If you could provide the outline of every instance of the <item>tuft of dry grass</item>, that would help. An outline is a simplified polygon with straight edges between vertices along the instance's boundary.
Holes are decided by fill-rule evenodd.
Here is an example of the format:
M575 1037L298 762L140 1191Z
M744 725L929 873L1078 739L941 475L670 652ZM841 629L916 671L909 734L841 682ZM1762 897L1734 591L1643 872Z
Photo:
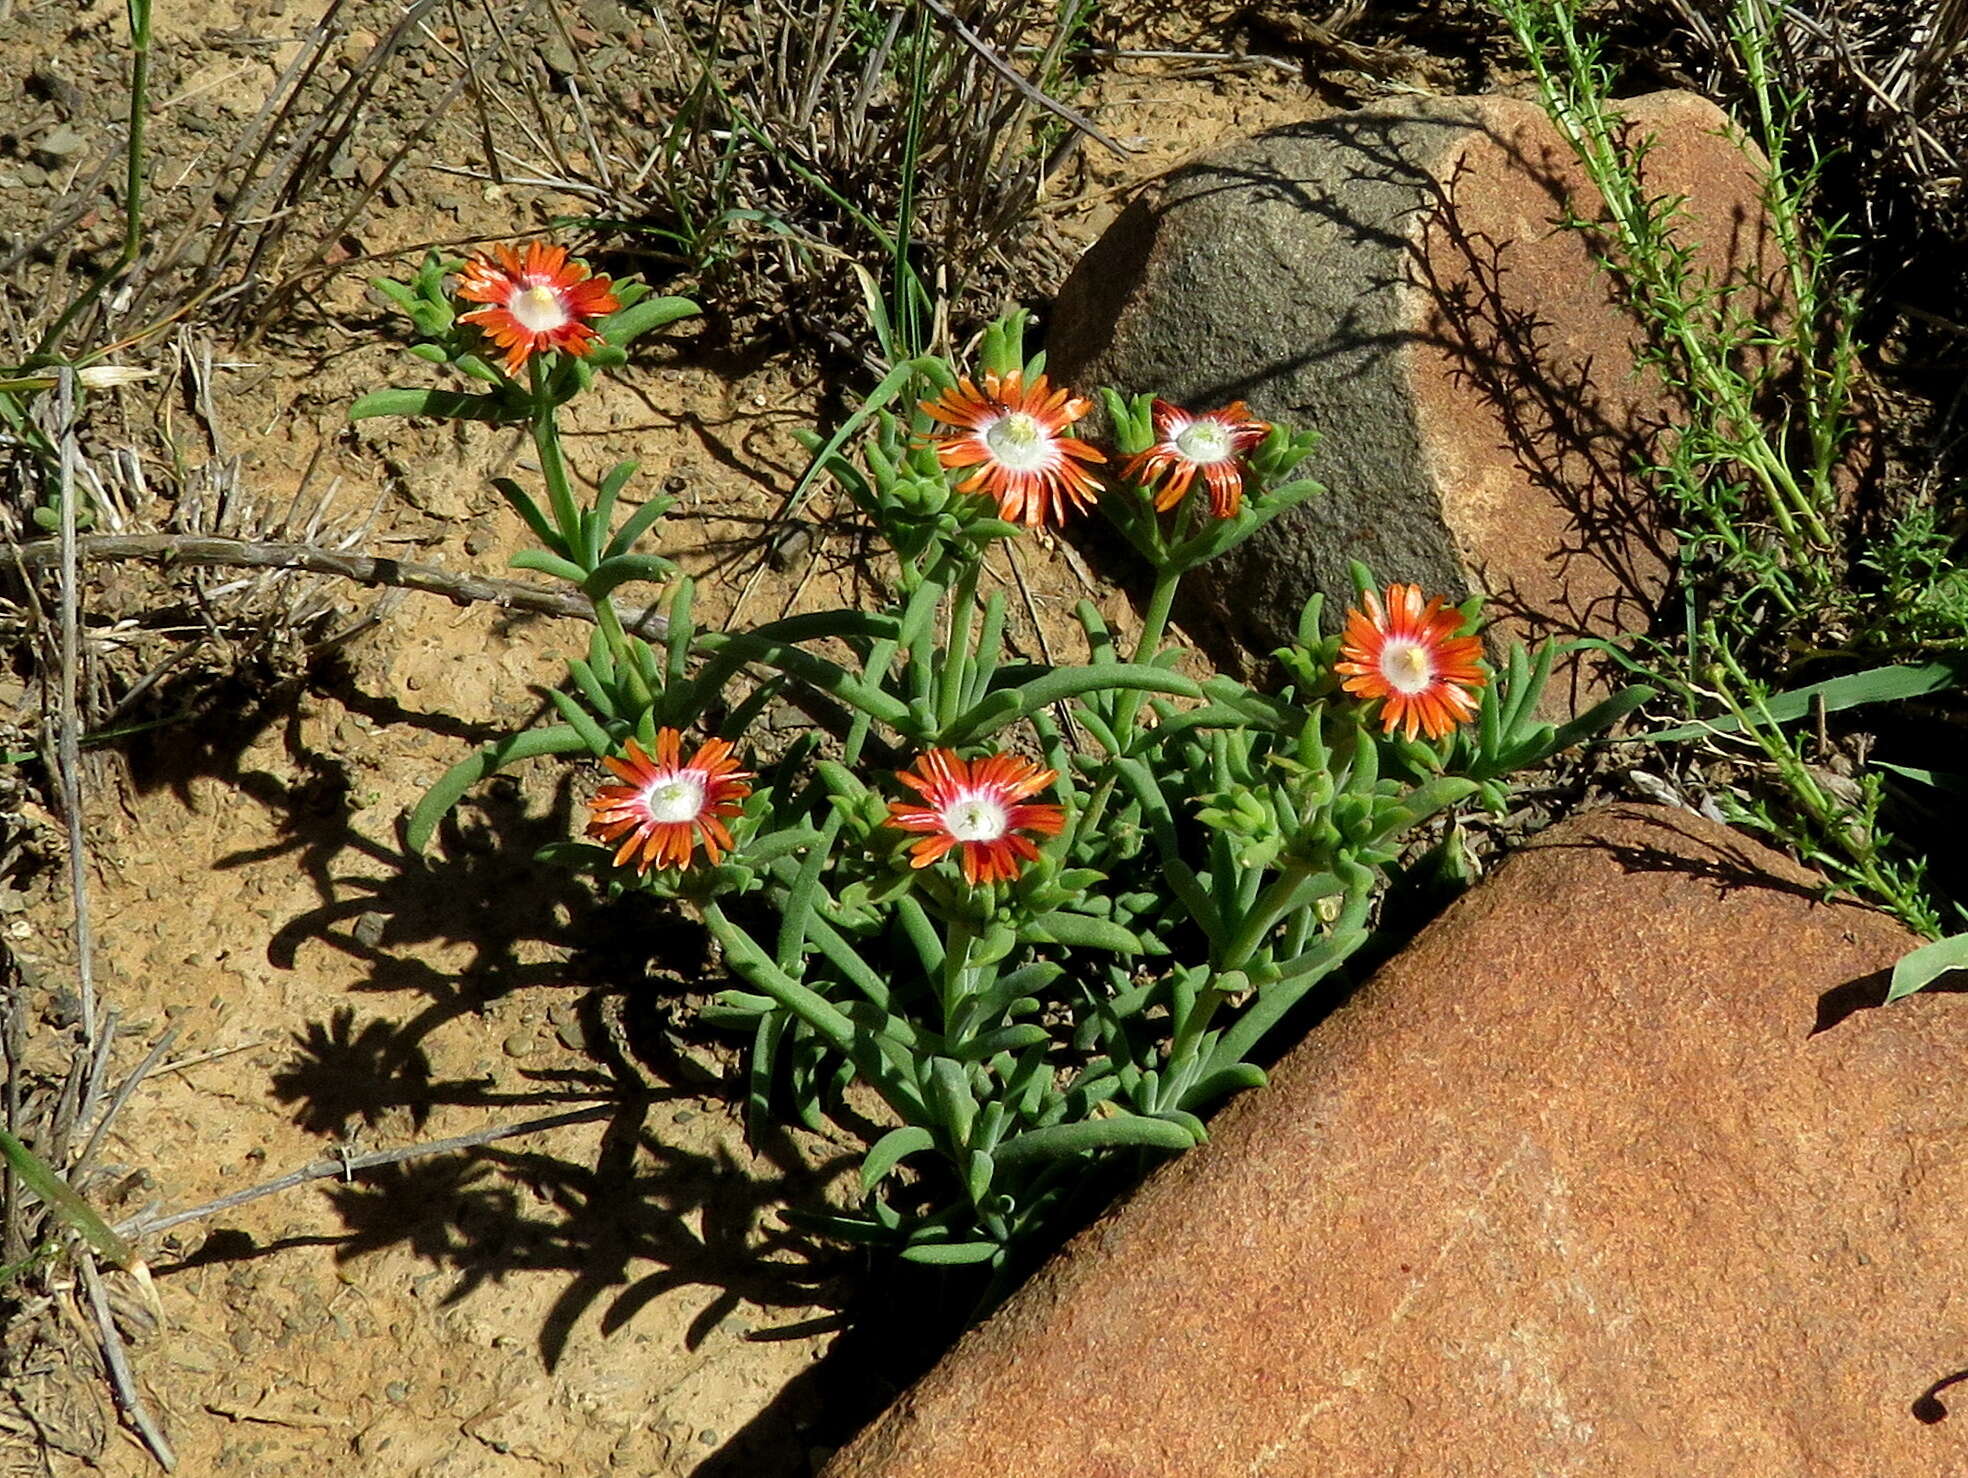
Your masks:
M738 338L773 327L797 343L865 350L872 317L876 339L920 349L937 340L942 315L967 323L1062 276L1071 258L1037 213L1045 183L1087 138L1104 148L1122 148L1060 98L1072 89L1094 0L985 0L958 13L933 0L915 7L873 7L864 0L747 0L712 10L685 4L669 28L671 85L616 96L596 116L664 119L660 144L638 162L620 157L604 168L611 142L605 133L587 186L608 199L588 220L660 275L692 276Z
M1968 266L1958 248L1968 225L1968 188L1964 188L1964 162L1968 160L1968 0L1938 0L1913 6L1890 0L1762 0L1774 79L1793 101L1795 127L1819 149L1821 208L1828 217L1846 222L1848 259L1897 306L1942 316L1968 335ZM1740 98L1748 84L1726 30L1732 0L1665 0L1680 32L1696 80L1711 96Z

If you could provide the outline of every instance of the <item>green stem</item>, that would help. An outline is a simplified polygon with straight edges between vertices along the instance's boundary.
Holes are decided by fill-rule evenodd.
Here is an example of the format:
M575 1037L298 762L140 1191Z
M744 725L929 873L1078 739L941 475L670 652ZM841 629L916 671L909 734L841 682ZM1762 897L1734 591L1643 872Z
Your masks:
M970 951L978 936L974 924L966 917L959 915L946 918L945 953L943 979L941 985L942 1026L947 1050L954 1051L962 1044L953 1035L966 993L963 987L970 965Z
M1739 700L1729 683L1717 683L1716 689L1744 732L1751 734L1820 833L1846 855L1853 870L1876 896L1897 903L1902 893L1882 873L1877 862L1877 847L1855 835L1852 820L1858 814L1832 801L1783 737L1780 726L1729 650L1716 643L1717 662L1734 684L1748 695L1748 703Z
M1136 663L1145 663L1152 659L1160 647L1182 576L1181 568L1171 566L1159 570L1144 615L1143 625L1132 660Z
M1143 625L1135 647L1133 662L1139 664L1150 662L1159 650L1182 576L1182 569L1172 564L1160 567L1144 614ZM1130 738L1146 694L1139 690L1126 690L1117 697L1114 718L1114 734L1125 750L1131 750Z
M593 569L595 551L585 548L580 517L575 504L569 475L558 437L555 408L545 391L546 375L541 357L529 359L534 408L531 424L532 435L558 531L565 545L562 555L588 569Z
M1344 884L1337 878L1323 877L1324 887L1309 863L1294 860L1287 863L1285 870L1267 885L1243 920L1215 967L1219 973L1247 968L1274 928L1289 914L1321 899L1344 891Z
M1554 122L1587 167L1622 245L1621 270L1633 279L1659 330L1680 354L1691 388L1715 407L1729 450L1760 487L1771 515L1793 556L1806 570L1816 567L1809 554L1832 546L1832 538L1817 510L1761 428L1746 382L1715 355L1695 323L1681 281L1682 257L1661 239L1660 223L1615 142L1616 129L1604 105L1603 78L1590 49L1578 37L1570 4L1559 0L1544 7L1566 63L1571 85L1561 85L1545 61L1543 41L1527 5L1505 2L1504 12L1538 81Z
M939 735L948 731L958 716L973 663L970 649L976 590L982 563L980 556L970 560L958 573L948 617L944 663L940 674L936 717Z
M56 354L69 328L101 295L109 283L136 261L142 245L148 80L150 59L152 0L127 0L126 9L131 36L132 66L126 163L124 240L117 256L97 275L43 335L36 348L36 357Z

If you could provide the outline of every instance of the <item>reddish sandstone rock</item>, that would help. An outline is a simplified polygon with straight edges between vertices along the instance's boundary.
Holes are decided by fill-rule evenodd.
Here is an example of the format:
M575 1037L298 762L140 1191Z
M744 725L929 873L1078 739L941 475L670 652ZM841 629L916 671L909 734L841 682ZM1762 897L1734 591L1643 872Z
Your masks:
M1808 874L1720 827L1668 810L1619 806L1552 829L1446 914L1280 1065L1272 1088L1240 1098L1216 1122L1212 1142L1164 1168L1120 1211L1090 1230L835 1460L826 1478L1383 1478L1387 1475L1784 1475L1788 1478L1936 1478L1968 1472L1968 1412L1945 1384L1968 1368L1968 1005L1944 994L1882 1007L1886 970L1913 939L1872 911L1822 903Z
M1595 260L1592 240L1559 224L1568 210L1597 218L1598 197L1540 108L1520 99L1405 99L1263 135L1187 167L1127 209L1062 287L1049 348L1056 374L1075 383L1154 391L1199 409L1243 397L1257 413L1318 429L1327 438L1309 467L1331 490L1195 576L1196 589L1232 631L1261 653L1290 635L1306 597L1323 590L1334 615L1351 596L1348 559L1460 599L1477 590L1491 598L1502 636L1614 637L1647 627L1671 551L1663 520L1631 473L1678 414L1634 356L1643 335ZM1684 240L1700 243L1696 269L1762 279L1768 271L1758 170L1714 105L1689 93L1660 93L1623 104L1637 134L1655 138L1644 168L1653 194L1688 197Z

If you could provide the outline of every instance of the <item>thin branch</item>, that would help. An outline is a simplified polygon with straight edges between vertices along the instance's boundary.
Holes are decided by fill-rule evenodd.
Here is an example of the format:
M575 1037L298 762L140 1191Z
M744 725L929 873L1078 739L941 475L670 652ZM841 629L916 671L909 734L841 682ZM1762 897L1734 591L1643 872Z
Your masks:
M1101 130L1081 113L1054 99L1028 81L981 37L938 0L921 0L922 4L947 27L989 67L1003 77L1031 101L1120 156L1136 153Z
M135 1069L125 1078L108 1106L96 1121L88 1140L69 1172L71 1180L79 1180L88 1170L99 1147L109 1128L134 1092L178 1035L179 1025L173 1022L158 1039Z
M78 1251L76 1259L101 1342L106 1367L120 1406L166 1472L175 1470L177 1459L171 1445L143 1402L109 1303L103 1282L92 1255L86 1251Z
M139 560L238 568L291 569L340 577L365 585L403 588L443 596L461 605L479 602L544 616L594 621L590 602L579 593L551 590L514 580L457 574L432 565L328 549L313 545L159 533L122 535L87 535L74 540L77 561ZM59 564L61 552L56 540L42 539L19 546L9 553L14 562L31 571ZM668 620L660 614L616 604L625 629L654 641L667 636Z
M57 740L58 774L66 823L84 1051L96 1042L96 1003L93 970L93 941L82 812L83 800L80 773L80 722L77 688L81 663L75 479L79 455L74 417L74 373L64 366L58 378L56 412L60 423L59 480L59 537L55 540L60 573L59 605L61 668L58 679L60 729Z
M612 1103L502 1126L496 1126L447 1139L357 1156L337 1157L316 1161L276 1179L180 1212L152 1219L146 1216L133 1217L116 1227L120 1234L130 1238L148 1235L320 1179L352 1176L356 1172L474 1147L506 1138L607 1118L617 1110Z

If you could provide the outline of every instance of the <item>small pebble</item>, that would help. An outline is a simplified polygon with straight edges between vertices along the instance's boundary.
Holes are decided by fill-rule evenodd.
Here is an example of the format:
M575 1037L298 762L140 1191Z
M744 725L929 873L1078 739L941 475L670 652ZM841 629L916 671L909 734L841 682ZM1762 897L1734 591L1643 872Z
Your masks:
M341 61L352 70L363 62L378 43L379 37L373 30L357 29L349 32L341 47Z
M401 1404L407 1399L409 1392L409 1385L405 1382L400 1380L391 1382L385 1387L384 1393L387 1400L394 1404Z
M698 1440L704 1447L716 1447L721 1439L716 1429L706 1428L698 1433Z
M795 520L772 538L768 551L768 562L773 569L782 571L807 554L813 545L813 528L804 521Z
M36 162L48 168L62 167L83 150L86 141L78 131L66 124L61 124L33 146L33 154Z
M373 949L378 947L382 941L387 923L387 916L379 911L370 910L360 915L355 922L352 931L354 939L365 948Z
M86 106L86 95L81 87L51 67L43 66L31 72L28 80L30 92L53 102L65 113L73 115L82 112Z
M517 1059L527 1057L537 1050L538 1039L531 1031L519 1031L508 1035L502 1043L502 1049L506 1056Z
M556 1036L562 1045L570 1051L581 1052L586 1051L587 1045L584 1030L579 1022L575 1021L562 1024L556 1028Z

